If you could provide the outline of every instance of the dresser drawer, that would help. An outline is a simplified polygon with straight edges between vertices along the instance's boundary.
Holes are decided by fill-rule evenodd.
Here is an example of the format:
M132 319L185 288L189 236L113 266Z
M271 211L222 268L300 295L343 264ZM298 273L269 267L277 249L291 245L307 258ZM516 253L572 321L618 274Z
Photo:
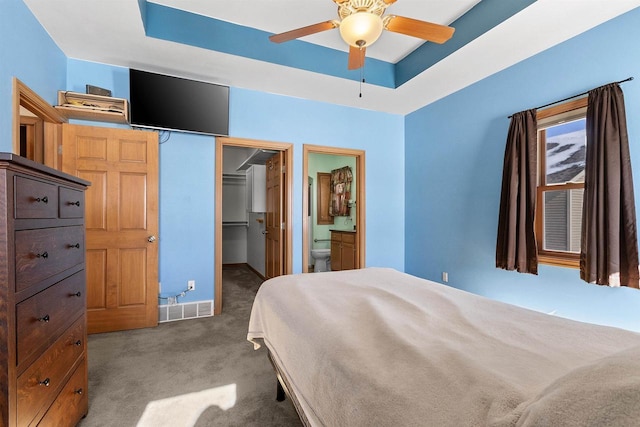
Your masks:
M16 292L26 289L48 277L52 276L84 261L84 231L82 225L73 227L65 227L16 231L15 238Z
M15 199L15 218L21 219L28 218L57 218L58 212L58 186L56 185L20 176L16 176L14 181Z
M61 328L73 321L79 314L85 310L85 271L83 270L77 273L16 305L17 353L17 361L18 365L45 344L54 341L60 333Z
M82 315L61 337L38 358L18 379L17 388L18 426L27 425L31 422L41 409L49 406L55 398L56 394L64 380L68 377L69 371L85 350L85 319Z
M87 389L88 385L87 377L86 360L83 360L74 373L43 418L38 425L40 427L47 427L74 426L78 424L83 416L87 415L88 409Z
M84 191L78 190L60 186L59 189L59 218L82 218L84 215Z

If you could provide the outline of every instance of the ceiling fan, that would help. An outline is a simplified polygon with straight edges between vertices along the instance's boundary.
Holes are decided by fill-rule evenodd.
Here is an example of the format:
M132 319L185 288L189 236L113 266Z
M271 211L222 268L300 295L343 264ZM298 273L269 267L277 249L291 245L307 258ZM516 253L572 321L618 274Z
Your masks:
M384 29L389 31L419 38L441 44L452 38L455 28L433 23L395 15L389 15L383 16L387 7L398 0L333 0L338 6L338 12L339 20L330 20L273 35L268 38L273 42L280 43L332 29L339 28L341 36L349 46L349 52L348 69L353 70L363 67L367 47L373 44L379 37Z

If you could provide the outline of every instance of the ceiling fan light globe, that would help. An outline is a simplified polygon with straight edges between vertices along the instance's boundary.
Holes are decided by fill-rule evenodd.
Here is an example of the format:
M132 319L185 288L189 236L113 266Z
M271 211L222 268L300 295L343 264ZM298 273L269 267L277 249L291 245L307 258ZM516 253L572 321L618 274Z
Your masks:
M367 12L357 12L346 17L341 21L339 29L341 36L345 42L351 46L358 47L368 47L376 41L382 33L383 27L383 22L380 16Z

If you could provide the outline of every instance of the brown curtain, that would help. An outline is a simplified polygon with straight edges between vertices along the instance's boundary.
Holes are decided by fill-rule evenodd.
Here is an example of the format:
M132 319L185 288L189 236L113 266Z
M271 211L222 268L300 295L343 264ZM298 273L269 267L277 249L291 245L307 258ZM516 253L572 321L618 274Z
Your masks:
M632 177L623 93L618 84L614 83L589 91L586 121L587 145L585 175L585 185L580 263L580 275L583 280L601 285L639 287L637 230Z
M496 252L496 266L503 269L536 274L538 265L537 248L534 230L535 217L537 152L537 127L536 110L527 110L513 115L509 128L504 160Z

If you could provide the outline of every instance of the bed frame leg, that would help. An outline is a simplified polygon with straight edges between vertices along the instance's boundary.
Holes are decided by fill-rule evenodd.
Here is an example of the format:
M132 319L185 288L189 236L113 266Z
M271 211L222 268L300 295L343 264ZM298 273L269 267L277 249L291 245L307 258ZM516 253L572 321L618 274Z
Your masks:
M286 396L285 393L284 389L281 384L279 380L277 380L277 388L276 401L280 402L284 401Z

